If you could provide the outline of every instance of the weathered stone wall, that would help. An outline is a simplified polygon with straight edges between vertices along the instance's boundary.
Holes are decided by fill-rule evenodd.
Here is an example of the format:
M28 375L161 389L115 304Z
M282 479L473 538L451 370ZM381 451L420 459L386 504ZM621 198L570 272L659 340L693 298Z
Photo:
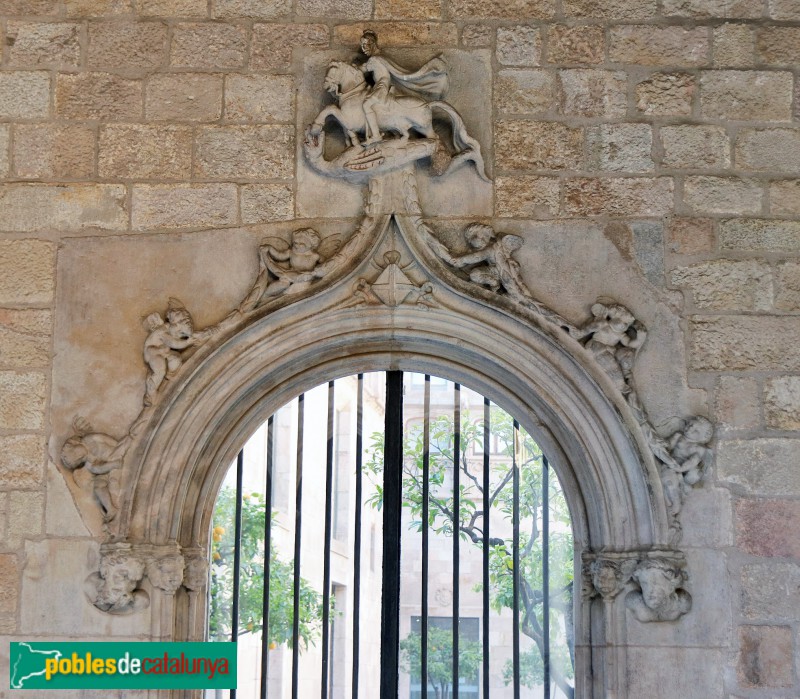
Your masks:
M431 57L440 52L474 59L453 101L466 117L481 111L492 122L476 124L494 186L446 203L441 230L457 230L468 216L490 218L497 229L521 234L527 243L518 255L533 295L580 323L596 297L609 294L630 307L651 331L636 381L655 422L698 411L718 422L715 466L686 504L684 530L696 609L678 623L629 627L629 696L759 699L800 696L800 49L800 1L787 0L2 0L0 87L0 493L0 657L5 658L8 638L113 636L147 638L147 622L105 616L83 600L81 586L97 548L99 523L86 525L55 459L73 415L81 410L100 430L121 435L135 416L143 384L141 317L179 295L204 325L219 320L247 291L255 274L255 245L264 232L289 230L292 218L328 216L314 206L299 153L302 127L322 104L316 72L313 100L298 91L316 54L353 56L363 28L373 28L390 55ZM344 219L357 215L357 208L330 213Z

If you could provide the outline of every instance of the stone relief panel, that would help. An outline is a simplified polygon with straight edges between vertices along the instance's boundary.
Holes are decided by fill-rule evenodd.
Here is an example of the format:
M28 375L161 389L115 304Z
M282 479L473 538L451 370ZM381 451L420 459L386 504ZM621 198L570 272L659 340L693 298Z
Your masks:
M228 243L219 259L240 261L233 284L199 325L166 281L156 274L158 294L157 310L144 316L143 352L144 378L135 392L142 396L135 416L121 439L94 430L86 418L73 418L72 432L59 447L61 465L70 473L88 473L95 505L102 511L106 537L124 536L113 523L118 507L113 485L132 443L143 433L171 381L178 380L188 359L216 337L243 328L254 314L264 315L327 289L349 276L350 296L338 302L340 307L413 306L421 310L437 307L437 288L446 286L491 304L503 299L524 321L531 321L598 368L621 403L631 411L659 468L671 526L671 545L681 540L680 511L688 491L700 482L712 456L713 425L704 417L677 418L682 427L668 431L652 425L636 387L636 364L650 334L629 308L608 297L597 298L586 321L571 321L545 304L526 282L525 236L470 219L454 236L422 218L427 212L424 193L433 180L444 188L431 210L446 216L448 192L474 193L473 204L458 211L464 217L484 207L480 192L491 191L480 140L453 106L441 99L452 76L462 75L444 55L422 60L410 53L403 57L405 68L382 54L376 34L365 31L358 56L343 60L314 55L307 63L309 80L322 77L315 91L326 90L335 102L319 108L300 142L300 162L307 171L298 180L300 209L323 205L326 217L339 212L363 216L358 222L323 219L311 227L298 220L282 225L277 236L269 225L226 231L227 238L237 240L232 255ZM628 588L626 604L639 621L674 620L690 609L690 598L681 586L687 576L674 557L595 558L587 565L592 591L612 599ZM112 614L129 614L147 605L147 593L138 587L145 574L153 586L172 594L188 579L187 590L199 589L196 565L187 579L187 561L176 551L154 555L138 548L136 553L121 547L104 549L99 570L86 579L86 595L97 608ZM202 273L195 281L200 291L184 298L207 298ZM415 251L422 246L442 270L425 263ZM449 126L442 132L434 118L438 112ZM481 107L471 104L466 113L475 119ZM309 99L300 113L312 113L315 102ZM249 253L257 236L257 260ZM178 257L186 258L189 241ZM103 274L106 284L118 281ZM349 197L356 191L366 200Z

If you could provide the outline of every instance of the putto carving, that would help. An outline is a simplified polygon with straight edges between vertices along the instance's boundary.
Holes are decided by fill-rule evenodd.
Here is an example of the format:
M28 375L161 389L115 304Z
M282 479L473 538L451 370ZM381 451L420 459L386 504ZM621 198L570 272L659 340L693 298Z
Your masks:
M130 443L129 437L118 440L106 434L95 432L89 422L79 416L73 420L74 435L66 440L61 449L61 462L65 468L69 470L74 479L76 470L85 469L91 476L94 497L102 511L105 523L110 521L117 515L117 506L110 490L110 473L115 470L121 468L123 458Z
M480 178L488 181L479 143L470 136L459 113L448 103L441 100L448 87L447 65L441 56L432 59L417 70L406 70L382 55L376 33L368 30L361 36L360 47L363 58L355 64L332 60L324 79L323 87L338 103L322 109L307 130L304 147L309 163L320 173L353 181L362 181L354 175L365 172L371 177L391 172L425 158L430 158L430 172L437 176L445 174L464 162L473 162ZM347 150L333 162L324 160L323 152L325 123L330 118L337 122L344 131ZM433 126L434 116L437 112L444 115L450 123L452 133L451 144L444 145ZM413 131L420 138L410 139Z
M660 473L668 512L671 518L672 541L678 541L681 535L681 526L678 518L686 496L693 486L699 484L714 455L709 445L714 435L714 425L705 417L694 417L684 421L682 426L666 438L660 437L652 425L645 420L641 425L649 447L660 466ZM640 409L642 416L644 411Z
M95 607L104 612L115 615L127 615L146 608L150 601L148 593L138 588L145 574L146 565L142 556L134 551L130 544L111 544L101 547L101 558L99 571L91 574L85 579L84 588L86 596Z
M183 362L182 352L188 348L198 346L207 340L214 332L213 328L195 332L192 316L179 299L170 298L164 319L158 312L150 314L145 320L145 327L149 332L144 345L144 360L148 368L144 400L145 407L153 405L159 390L164 381L175 376Z
M650 558L640 563L633 572L631 579L640 588L629 593L625 600L626 606L639 622L668 621L675 621L689 611L692 605L691 595L683 588L687 580L683 562L670 558Z
M251 291L238 308L243 312L247 312L271 298L286 294L297 294L308 288L312 282L323 278L332 271L333 265L323 263L339 248L340 242L336 236L329 237L324 241L314 229L304 228L292 232L289 241L276 237L265 239L259 249L259 274Z
M569 333L584 345L611 378L622 393L626 394L632 390L632 373L635 357L647 337L646 329L626 307L609 299L599 299L591 308L592 318L583 326Z
M423 309L436 306L433 296L433 285L427 281L417 285L408 277L404 270L411 265L400 266L401 254L395 250L390 250L383 255L382 263L376 260L372 262L382 271L372 283L363 277L359 278L353 286L353 298L348 306L375 305L385 305L391 307L395 307L405 304L415 304Z
M421 236L426 239L433 252L448 265L456 270L466 272L469 281L492 292L503 293L515 301L551 322L569 331L573 327L566 320L544 305L535 300L522 278L519 263L513 259L513 253L521 248L524 241L521 237L513 234L497 234L491 226L480 223L469 224L462 233L471 251L462 255L455 255L444 245L420 219L417 228Z
M626 587L640 559L640 553L632 554L613 554L585 557L583 570L585 583L584 596L590 598L597 596L610 600L618 596Z
M170 594L174 594L183 582L186 563L179 551L156 554L146 562L146 571L147 577L154 586Z

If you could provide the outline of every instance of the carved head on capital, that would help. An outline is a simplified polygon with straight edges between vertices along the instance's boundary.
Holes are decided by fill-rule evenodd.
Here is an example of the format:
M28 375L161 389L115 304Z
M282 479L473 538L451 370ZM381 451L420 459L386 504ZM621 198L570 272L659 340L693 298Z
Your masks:
M145 564L140 558L126 551L111 551L103 555L99 571L87 577L84 587L86 595L95 607L107 613L118 615L129 614L149 606L149 597L145 591L137 589L145 573Z
M632 578L640 587L640 591L630 592L626 599L626 605L639 621L674 621L691 609L691 596L681 587L687 582L687 576L682 567L674 561L660 558L644 560L633 573Z

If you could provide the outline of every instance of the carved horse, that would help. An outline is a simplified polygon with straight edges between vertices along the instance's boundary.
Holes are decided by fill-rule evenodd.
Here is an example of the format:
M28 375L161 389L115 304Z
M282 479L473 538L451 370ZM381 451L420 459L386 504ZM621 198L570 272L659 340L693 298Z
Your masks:
M453 143L456 153L445 169L449 170L458 163L468 160L474 161L479 177L487 181L479 143L469 135L461 117L455 109L444 101L428 101L416 96L396 93L392 88L386 101L373 106L381 132L392 132L400 135L400 143L405 143L413 130L425 138L438 142L439 138L433 127L433 110L440 110L446 114L452 126ZM339 123L345 132L346 146L351 147L361 144L358 134L366 134L366 120L363 104L369 93L369 86L363 74L358 68L342 61L332 61L324 79L324 87L338 101L338 105L329 105L318 114L310 128L311 135L316 137L323 129L326 121L330 116Z

